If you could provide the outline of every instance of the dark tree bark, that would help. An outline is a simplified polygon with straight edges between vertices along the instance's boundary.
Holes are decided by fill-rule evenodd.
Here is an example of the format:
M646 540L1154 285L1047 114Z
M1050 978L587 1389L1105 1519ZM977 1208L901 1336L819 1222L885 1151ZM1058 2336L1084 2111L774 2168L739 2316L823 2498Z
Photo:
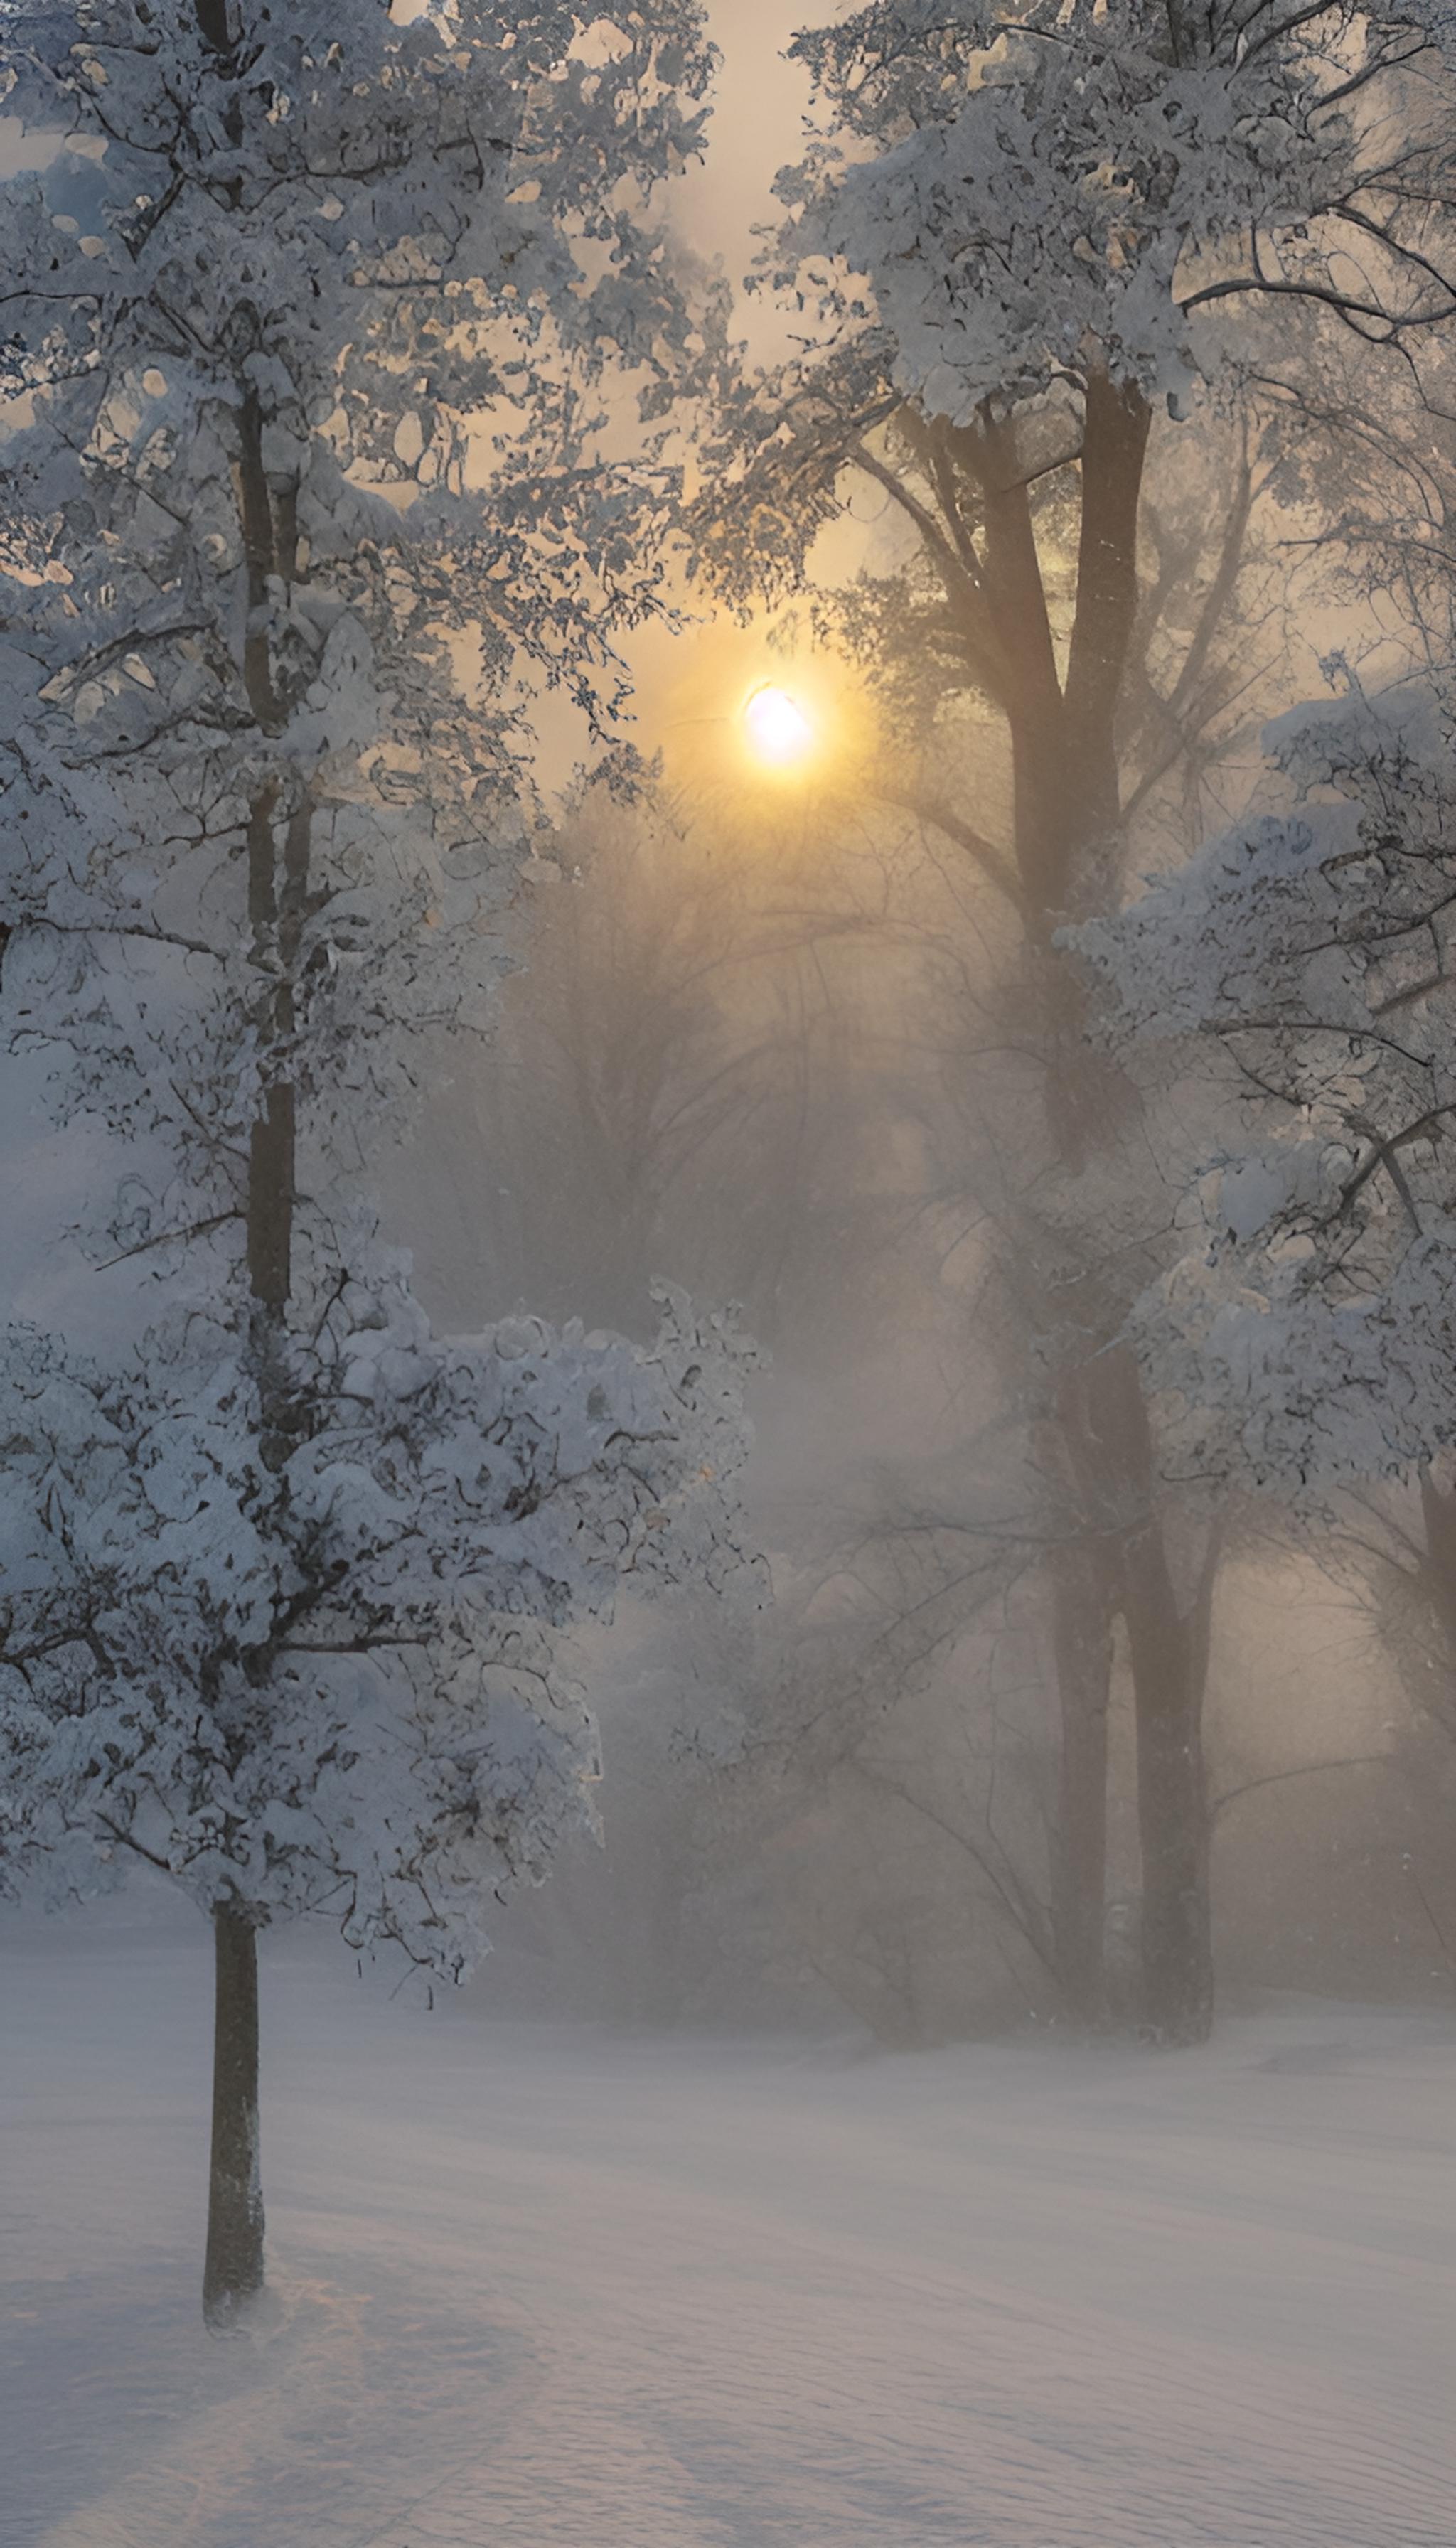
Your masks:
M204 2298L204 2321L215 2331L228 2331L264 2287L264 2218L259 2167L257 1924L236 1904L219 1904L214 1914L217 1965L213 2128ZM253 1303L253 1342L261 1374L263 1459L280 1468L292 1445L292 1413L278 1349L292 1288L297 1157L296 1092L284 1068L268 1073L261 1111L251 1130L243 1198L248 1281ZM251 802L246 833L247 927L262 982L256 1019L265 1055L285 1053L297 1025L296 972L308 893L312 810L307 794L289 806L271 784ZM260 622L270 579L296 580L296 497L270 491L262 458L262 420L256 396L247 388L239 402L236 487L247 578L250 620ZM288 711L275 687L267 641L250 626L241 667L249 705L260 728L275 731Z
M1214 1999L1209 1889L1209 1818L1202 1741L1202 1691L1194 1665L1190 1624L1178 1616L1160 1531L1152 1524L1130 1539L1125 1552L1125 1605L1135 1684L1139 1834L1142 1877L1140 1925L1144 2023L1157 2042L1188 2045L1206 2040L1212 2024Z
M229 0L196 0L196 15L198 27L205 43L216 52L228 53L236 40Z
M257 1931L237 1910L221 1904L214 1912L216 1978L214 2072L209 2213L203 2294L205 2322L215 2332L231 2332L264 2286L264 2225L259 2153Z
M1126 1623L1135 1695L1141 1884L1142 2020L1156 2041L1182 2045L1206 2040L1212 2023L1214 1998L1209 1888L1210 1819L1202 1736L1214 1591L1220 1554L1219 1533L1211 1532L1191 1603L1181 1608L1157 1504L1158 1488L1150 1426L1136 1360L1124 1347L1100 1359L1101 1429L1112 1489L1130 1517L1119 1535L1120 1606Z
M1092 372L1086 384L1076 599L1064 693L1069 805L1076 836L1067 841L1068 857L1116 829L1123 807L1116 724L1138 608L1138 518L1151 416L1148 403L1136 388L1115 386L1105 374ZM1063 908L1076 898L1070 873L1063 884Z
M1420 1479L1420 1504L1425 1533L1425 1550L1419 1573L1420 1586L1441 1625L1456 1681L1456 1492L1438 1486L1427 1470ZM1443 1713L1456 1724L1456 1707L1448 1697Z
M1113 1614L1104 1566L1092 1546L1075 1541L1055 1555L1050 1567L1053 1636L1059 1714L1057 1800L1051 1867L1051 1921L1057 1976L1071 2014L1083 2025L1099 2027L1108 2015L1104 1948L1107 1835L1108 1712L1111 1686Z

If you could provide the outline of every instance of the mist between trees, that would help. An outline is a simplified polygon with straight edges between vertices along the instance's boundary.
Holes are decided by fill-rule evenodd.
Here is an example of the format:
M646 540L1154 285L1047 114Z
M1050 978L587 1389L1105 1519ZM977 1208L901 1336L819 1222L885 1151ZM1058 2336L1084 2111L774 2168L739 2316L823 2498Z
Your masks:
M817 116L756 278L783 298L792 352L763 370L734 341L727 291L673 236L671 183L703 146L713 57L690 0L583 23L570 11L92 2L1 12L19 144L4 194L9 318L5 996L17 1090L44 1098L91 1210L35 1276L5 1349L4 1870L59 1899L138 1865L178 1882L214 1923L220 1995L208 2316L227 2326L262 2286L255 1936L301 1914L445 1981L473 1968L491 1894L565 1860L548 1891L495 1920L497 2003L682 2020L857 2022L907 2046L1020 2021L1199 2042L1223 1988L1274 1980L1420 1995L1452 1988L1453 1400L1448 1325L1452 268L1449 24L1441 10L871 7L795 42ZM738 677L649 764L625 727L631 645L677 606L721 617L824 705L822 750L771 779L741 758ZM575 786L545 797L534 719L554 693L586 756ZM706 697L733 640L688 624L677 644Z

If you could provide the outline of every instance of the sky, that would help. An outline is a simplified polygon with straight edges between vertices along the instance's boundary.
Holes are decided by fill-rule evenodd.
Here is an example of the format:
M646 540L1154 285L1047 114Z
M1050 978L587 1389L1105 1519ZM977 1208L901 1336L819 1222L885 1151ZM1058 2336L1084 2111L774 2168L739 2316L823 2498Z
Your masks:
M707 159L683 181L678 192L677 218L685 236L703 255L721 254L731 275L740 276L754 255L753 228L773 213L771 189L775 170L796 157L808 92L802 70L783 59L783 50L804 14L787 0L709 0L707 13L712 35L723 56L717 84ZM771 310L761 302L741 305L740 320L756 353L771 352L782 332Z
M789 315L768 296L743 292L740 285L756 254L755 228L774 217L774 180L779 168L799 158L810 89L803 71L783 56L796 29L828 13L801 0L707 0L709 30L722 54L705 156L674 189L673 215L681 235L699 255L719 261L736 286L735 329L746 345L750 362L771 362L787 348ZM743 630L694 596L690 624L679 631L657 626L640 632L632 647L634 737L647 752L662 751L669 783L703 776L708 725L732 714L761 680L785 680L783 660L769 649L767 623ZM815 563L832 582L847 578L865 556L867 524L848 517L816 550ZM548 702L541 725L544 737L555 718ZM806 697L816 689L812 672L804 683ZM816 685L826 688L825 669L820 667Z

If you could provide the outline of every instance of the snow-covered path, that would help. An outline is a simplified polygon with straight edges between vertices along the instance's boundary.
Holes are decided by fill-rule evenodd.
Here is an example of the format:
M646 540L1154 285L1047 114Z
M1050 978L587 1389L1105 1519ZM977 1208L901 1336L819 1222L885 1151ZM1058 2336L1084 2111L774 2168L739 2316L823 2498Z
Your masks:
M279 2322L260 2342L209 2345L196 2318L208 2057L206 1940L194 1945L54 1941L9 1947L0 1964L5 2167L0 2340L0 2541L10 2548L1449 2548L1456 2537L1456 2460L1451 2452L1456 2030L1439 2020L1306 2004L1230 2025L1209 2050L1182 2058L1016 2046L866 2062L827 2048L640 2043L387 2007L355 1989L349 1967L267 1959L265 2164Z

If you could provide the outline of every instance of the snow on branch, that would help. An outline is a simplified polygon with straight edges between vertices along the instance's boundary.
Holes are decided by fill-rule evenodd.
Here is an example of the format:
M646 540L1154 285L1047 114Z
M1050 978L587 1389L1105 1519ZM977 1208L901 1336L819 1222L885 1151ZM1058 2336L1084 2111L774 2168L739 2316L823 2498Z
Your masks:
M202 1317L175 1318L119 1366L104 1370L35 1330L10 1329L0 1359L0 1422L7 1451L0 1506L0 1886L37 1875L51 1894L94 1890L136 1858L167 1871L204 1907L241 1900L257 1920L309 1910L332 1914L358 1949L389 1942L450 1978L480 1953L479 1898L509 1876L539 1877L562 1831L589 1819L595 1733L558 1650L560 1629L608 1608L621 1581L695 1579L752 1592L758 1577L739 1540L731 1489L744 1449L741 1346L729 1321L699 1321L681 1295L666 1292L653 1349L514 1318L470 1340L435 1338L397 1259L347 1276L318 1336L291 1339L282 1386L294 1413L292 1449L274 1466L260 1456L266 1395L276 1404L280 1377Z
M462 2L401 19L374 0L280 9L183 0L90 0L9 9L2 106L32 136L35 165L0 184L9 505L0 558L0 787L10 1034L51 1049L59 1099L128 1132L148 1124L171 1162L143 1210L101 1231L104 1254L151 1243L170 1229L226 1226L248 1126L269 1089L287 1082L321 1147L411 1100L416 1031L480 1027L532 820L533 701L554 686L576 703L591 750L631 760L613 723L626 691L619 637L664 604L663 543L678 493L677 399L690 393L712 314L688 295L661 236L654 192L698 147L712 55L692 0L598 16ZM280 879L265 891L256 872L269 836L281 844Z
M790 215L778 241L776 275L843 326L875 318L893 342L895 386L932 415L967 424L985 400L1030 396L1098 362L1143 390L1178 394L1219 352L1205 316L1227 299L1296 299L1329 308L1359 332L1390 343L1456 315L1456 244L1441 237L1452 32L1448 13L1424 4L1282 10L1276 0L1205 11L1134 0L1070 14L1055 0L1020 7L884 0L796 39L823 114L806 160L779 180ZM1426 91L1396 85L1418 59Z

